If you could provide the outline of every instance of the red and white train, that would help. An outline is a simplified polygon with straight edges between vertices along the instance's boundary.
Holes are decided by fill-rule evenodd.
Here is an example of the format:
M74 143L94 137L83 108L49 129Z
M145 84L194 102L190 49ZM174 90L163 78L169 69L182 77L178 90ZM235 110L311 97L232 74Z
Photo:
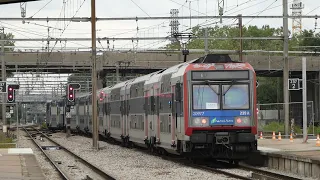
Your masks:
M107 87L99 90L95 94L98 98L99 134L123 143L126 147L132 144L145 147L164 153L172 153L190 157L207 157L235 161L246 159L252 152L257 150L257 126L256 101L256 75L252 66L248 63L236 62L232 61L228 55L220 55L210 54L194 60L176 65L172 67ZM75 130L91 133L92 125L91 93L76 96L76 105L72 113L71 128Z

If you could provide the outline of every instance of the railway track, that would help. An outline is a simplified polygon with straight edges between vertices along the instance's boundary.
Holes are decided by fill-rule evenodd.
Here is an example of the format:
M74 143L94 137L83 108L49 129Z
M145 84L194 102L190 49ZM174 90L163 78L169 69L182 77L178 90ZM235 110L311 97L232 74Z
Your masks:
M38 147L50 162L58 172L61 178L65 180L69 180L78 179L80 175L82 179L87 180L97 179L110 180L116 180L114 178L98 168L80 157L62 146L50 138L45 134L38 130L34 128L23 128L28 135L32 140L34 144Z
M243 180L296 180L300 180L300 178L298 178L268 171L267 171L246 165L242 164L238 165L233 165L227 162L221 161L215 161L214 163L210 162L198 161L197 162L188 160L186 158L169 155L162 155L150 152L150 151L140 148L134 148L148 154L160 157L164 159L168 160L185 165L190 167L208 171L214 173L224 175L228 177ZM106 141L105 139L100 139L102 140L112 144L115 144L120 145L119 143ZM243 171L239 174L232 171L236 171L240 171L238 170ZM86 135L86 137L90 137L92 136Z
M298 178L281 174L269 171L267 171L250 166L242 164L241 165L240 163L239 168L245 170L254 172L252 174L252 179L262 179L262 177L266 177L263 179L274 180L300 180L302 179Z
M237 165L233 165L226 162L221 161L217 161L214 163L207 163L203 165L194 162L194 166L199 168L208 170L214 172L227 175L227 176L236 178L240 179L251 180L300 180L302 179L286 175L273 172L256 168L254 167L243 164ZM247 176L237 175L236 175L231 172L226 172L228 171L232 171L232 169L243 170L242 174L247 174Z

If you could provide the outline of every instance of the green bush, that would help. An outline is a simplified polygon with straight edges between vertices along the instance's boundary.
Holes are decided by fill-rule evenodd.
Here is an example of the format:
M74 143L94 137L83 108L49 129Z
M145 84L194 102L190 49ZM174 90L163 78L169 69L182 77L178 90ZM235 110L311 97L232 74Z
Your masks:
M47 129L47 125L44 121L44 123L42 123L42 127L40 128L44 129Z
M314 133L315 135L320 134L320 127L319 126L315 126L314 129ZM308 134L312 134L313 132L313 126L309 126L311 127L308 127Z
M284 123L272 122L268 124L263 127L263 131L268 132L273 132L273 131L277 133L279 132L284 133ZM299 126L295 126L294 128L294 132L298 134L301 134L302 132L302 131Z
M277 132L281 131L279 132L284 132L284 125L285 124L276 122L272 122L268 124L263 127L263 131L268 132L273 132L273 131Z

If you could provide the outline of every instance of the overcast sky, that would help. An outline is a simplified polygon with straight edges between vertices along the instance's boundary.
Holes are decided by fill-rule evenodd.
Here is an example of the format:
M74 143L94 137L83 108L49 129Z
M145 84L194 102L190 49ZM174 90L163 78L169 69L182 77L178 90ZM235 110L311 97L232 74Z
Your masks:
M190 10L192 15L218 15L218 0L116 0L96 0L96 11L97 17L118 17L163 16L170 16L170 9L179 9L179 16L190 16ZM16 38L46 38L48 35L48 26L55 28L50 28L50 37L66 37L70 38L91 37L91 22L85 22L80 23L74 22L38 22L36 21L24 24L20 21L0 21L0 26L4 26L6 32L12 32ZM138 22L134 21L111 21L97 22L97 37L163 37L170 34L169 20L157 20L147 21L139 20ZM91 17L90 0L66 0L66 5L64 9L63 0L43 0L36 2L31 2L27 3L27 8L26 17ZM224 15L282 15L282 0L225 0ZM135 47L142 49L153 49L165 45L168 41L151 40L153 41L139 41L138 44L128 41L111 41L109 47L118 49L122 48L129 49ZM268 24L273 27L282 27L282 19L243 19L244 26L251 25L256 25L260 26ZM0 5L0 17L21 17L20 4ZM209 19L205 20L180 20L180 31L186 31L190 26L210 24L213 24L220 19ZM304 6L303 15L312 15L319 14L320 10L320 3L313 3L317 0L303 0ZM46 42L16 42L16 46L21 50L32 47L42 48L46 46ZM91 41L85 42L67 42L67 49L80 48L86 48L91 47ZM315 19L303 19L303 29L314 29L315 25ZM41 84L49 79L51 80L66 80L66 78L55 78L36 78L33 80ZM222 25L236 25L238 20L224 19ZM59 42L54 46L54 42L50 42L50 49L53 47L63 49L64 45ZM108 46L106 42L97 43L97 48L107 48ZM292 20L289 18L289 30L291 30ZM288 0L290 6L294 0ZM17 81L18 79L11 79L10 77L9 81ZM292 12L289 8L289 14Z
M218 0L126 0L96 0L96 11L97 17L119 17L152 16L170 16L170 9L176 8L180 10L179 16L189 16L191 7L191 15L218 15ZM5 26L7 32L13 32L16 38L46 38L47 34L48 28L39 25L55 27L56 29L50 28L50 36L55 37L64 37L75 38L84 37L91 38L91 23L85 22L80 23L74 22L30 22L31 24L24 24L20 21L2 21L0 25ZM170 31L169 20L149 21L106 21L97 23L97 37L139 37L168 36ZM27 3L27 17L33 16L34 17L91 17L90 0L66 0L65 11L63 8L63 0L42 0L44 1L32 2ZM236 15L240 14L247 15L282 15L282 0L225 0L224 15ZM143 48L155 48L169 42L155 40L149 41L139 41L138 45L129 41L120 41L110 42L110 48L130 48L134 47ZM20 4L0 5L0 17L21 17L20 8ZM244 19L243 23L246 27L248 24L261 26L267 24L274 27L278 27L282 26L282 19ZM320 5L315 5L315 0L303 0L304 5L303 14L314 15L320 12ZM85 42L67 42L67 47L72 48L77 48L81 47L86 48L91 46L91 41ZM17 47L26 46L41 47L46 46L46 42L16 42ZM303 19L303 29L314 29L315 19ZM190 28L190 20L180 20L180 31ZM204 25L206 20L191 20L191 26L199 24ZM229 25L236 24L235 20L224 19L223 24ZM107 42L97 43L97 47L103 48L107 48ZM64 45L57 43L55 47L61 49ZM208 19L209 24L220 20ZM292 22L290 18L289 23L289 30L291 30ZM64 24L69 25L63 33L61 29L65 29ZM54 42L50 42L50 47L53 48ZM290 6L294 0L288 0ZM136 31L138 25L140 31ZM289 14L292 12L289 8Z

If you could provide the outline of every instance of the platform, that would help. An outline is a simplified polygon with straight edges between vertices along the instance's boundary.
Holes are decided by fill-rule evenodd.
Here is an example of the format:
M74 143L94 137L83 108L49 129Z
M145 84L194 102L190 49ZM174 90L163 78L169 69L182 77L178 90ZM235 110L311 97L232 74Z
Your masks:
M310 139L306 142L308 143L303 143L303 140L301 139L293 139L293 143L292 141L291 143L289 139L282 139L280 142L278 139L274 140L270 139L259 139L258 142L258 150L263 152L267 152L288 151L292 152L299 151L315 151L319 150L320 152L320 146L316 146L316 139Z
M0 149L0 179L3 180L45 180L45 178L39 165L33 153L31 148L10 148L8 149Z
M291 143L289 139L283 139L279 141L278 139L274 140L270 139L258 139L258 153L253 155L248 162L248 164L259 166L264 166L278 170L300 175L307 178L313 178L320 179L320 146L316 146L316 139L309 139L305 144L302 139L295 139Z

